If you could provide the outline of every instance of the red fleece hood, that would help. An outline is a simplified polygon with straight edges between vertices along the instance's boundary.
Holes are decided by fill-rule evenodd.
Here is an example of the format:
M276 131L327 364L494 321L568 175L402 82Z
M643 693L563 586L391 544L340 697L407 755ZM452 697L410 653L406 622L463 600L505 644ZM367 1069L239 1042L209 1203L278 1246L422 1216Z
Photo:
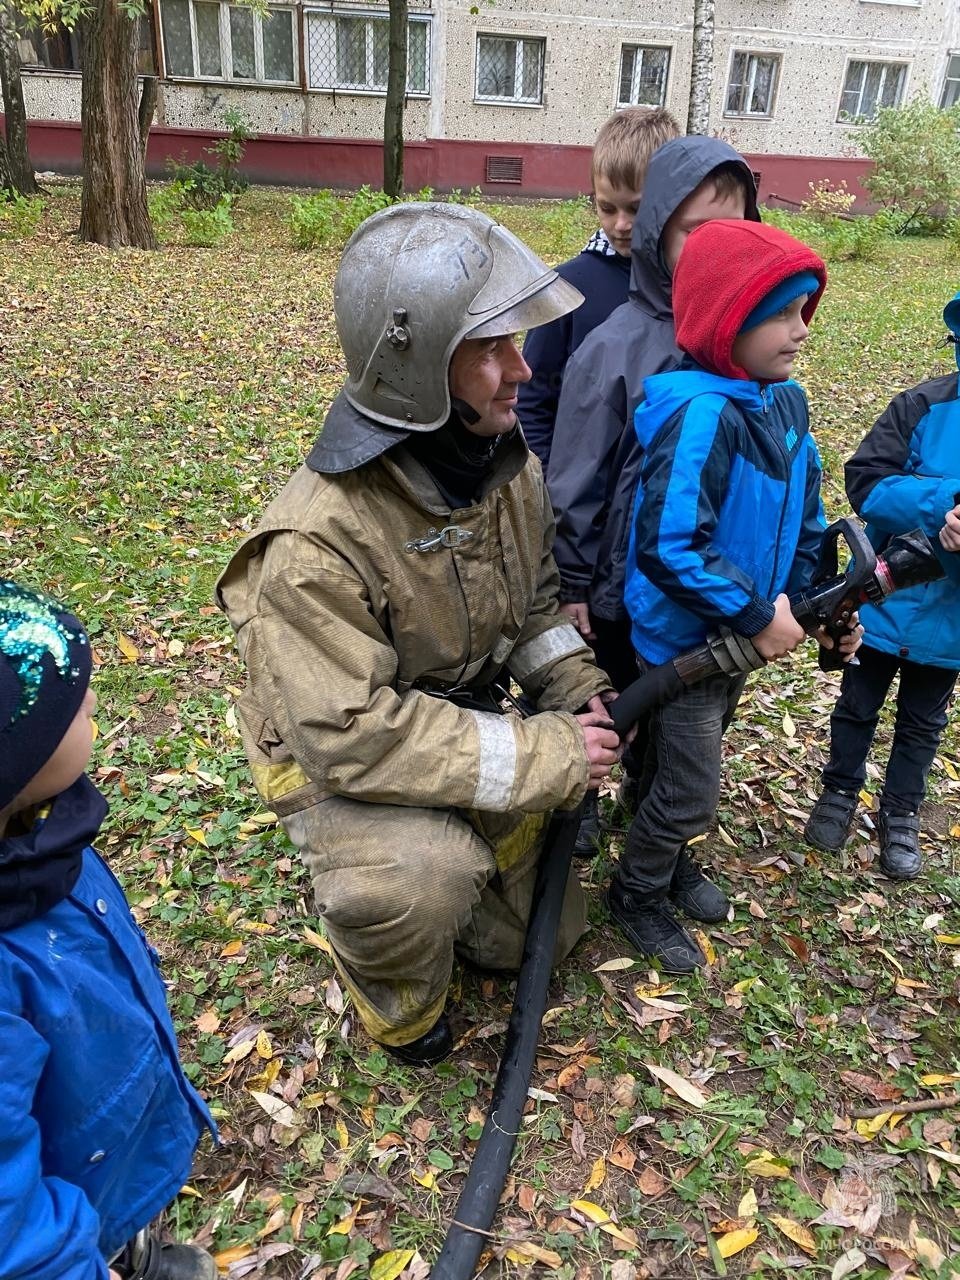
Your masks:
M705 368L728 378L748 379L750 374L732 362L732 345L749 314L770 291L787 278L801 271L812 271L821 282L818 291L807 299L802 311L804 322L809 324L825 288L827 276L824 261L806 245L773 226L741 220L715 220L699 226L686 239L673 275L672 296L677 345Z

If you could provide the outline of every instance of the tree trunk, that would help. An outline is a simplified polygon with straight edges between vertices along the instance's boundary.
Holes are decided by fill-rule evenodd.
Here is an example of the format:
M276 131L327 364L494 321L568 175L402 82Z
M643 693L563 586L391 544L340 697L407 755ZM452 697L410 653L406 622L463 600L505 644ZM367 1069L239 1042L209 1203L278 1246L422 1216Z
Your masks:
M400 199L403 192L403 164L404 158L403 117L407 72L408 0L389 0L389 55L387 89L384 118L384 167L383 190L394 199Z
M154 76L144 76L138 110L138 128L143 155L145 161L150 128L153 120L159 95L159 77Z
M112 248L123 247L153 249L157 247L148 211L143 151L138 116L138 23L123 10L117 0L98 0L83 26L83 64L81 110L83 164L80 239Z
M4 0L0 0L0 88L5 118L6 143L5 174L0 180L4 186L26 196L36 194L38 190L28 149L27 121L20 72L20 61L12 11Z
M713 71L714 16L714 0L694 0L693 50L692 55L690 94L688 111L687 134L708 134L710 127L710 112Z

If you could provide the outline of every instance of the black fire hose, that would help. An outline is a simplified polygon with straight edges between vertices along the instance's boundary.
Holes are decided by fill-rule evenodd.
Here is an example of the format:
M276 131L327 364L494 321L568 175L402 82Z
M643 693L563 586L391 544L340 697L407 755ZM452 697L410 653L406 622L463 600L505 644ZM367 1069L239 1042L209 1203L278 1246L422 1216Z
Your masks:
M553 813L539 864L516 992L489 1111L443 1248L431 1271L431 1280L466 1280L473 1276L499 1203L519 1129L536 1052L553 963L556 937L583 805L571 811Z
M489 1111L442 1250L431 1271L432 1280L468 1280L473 1276L497 1209L520 1127L547 997L555 944L582 807L552 816L541 854L515 997ZM817 582L806 593L790 600L796 617L811 632L826 625L838 639L853 610L861 603L879 602L896 590L945 576L929 540L918 530L891 540L882 558L876 558L857 525L843 519L826 531ZM621 738L646 712L676 696L685 687L715 674L733 674L757 669L765 663L749 641L726 632L666 664L648 670L609 706L610 716ZM845 574L835 573L837 540L846 539L853 559Z

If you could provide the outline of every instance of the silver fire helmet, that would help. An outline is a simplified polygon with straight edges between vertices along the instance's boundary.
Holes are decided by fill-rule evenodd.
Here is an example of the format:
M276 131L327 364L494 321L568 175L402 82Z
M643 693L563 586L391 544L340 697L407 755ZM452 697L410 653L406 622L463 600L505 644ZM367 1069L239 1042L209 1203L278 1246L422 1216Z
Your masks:
M457 205L412 202L395 205L370 217L353 234L344 251L334 286L334 307L337 330L349 372L343 393L358 411L375 421L411 431L433 431L450 416L449 367L453 352L464 338L491 338L533 328L568 314L584 301L579 291L549 268L512 233L480 211Z

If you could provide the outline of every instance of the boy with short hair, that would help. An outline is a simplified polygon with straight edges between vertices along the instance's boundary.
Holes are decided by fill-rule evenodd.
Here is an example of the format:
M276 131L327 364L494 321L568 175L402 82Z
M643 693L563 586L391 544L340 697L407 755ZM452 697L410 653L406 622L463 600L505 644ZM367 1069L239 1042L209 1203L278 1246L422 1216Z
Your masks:
M671 303L671 278L684 239L695 226L712 218L759 219L753 173L734 149L719 139L691 136L668 141L651 158L632 236L630 298L589 334L567 364L558 408L547 482L557 524L554 552L561 580L560 605L592 647L616 688L622 691L637 675L623 595L625 560L640 452L632 417L643 396L643 379L678 362ZM639 734L637 744L625 752L619 800L632 813L639 797ZM594 798L589 797L577 849L595 848L600 826Z
M146 1227L177 1194L188 1176L202 1129L217 1132L205 1104L183 1075L157 959L134 920L119 883L90 846L106 814L106 802L84 772L90 756L95 697L89 687L92 666L89 642L79 621L51 600L0 578L0 1276L58 1280L215 1280L218 1271L210 1255L195 1246L162 1244Z
M630 271L631 233L642 193L647 165L655 150L680 134L675 118L665 108L631 107L614 114L601 127L594 145L591 163L591 180L599 227L579 255L555 268L559 275L580 289L585 301L575 312L529 332L522 353L534 377L520 388L517 411L529 447L540 459L546 473L565 364L587 335L627 299Z
M678 369L645 379L645 400L635 414L635 431L643 455L628 554L625 598L640 668L667 662L724 626L749 639L766 660L783 656L802 642L805 634L790 612L788 594L806 587L814 570L824 524L820 499L820 458L810 431L805 393L789 376L826 283L825 265L811 249L777 229L743 221L713 221L690 232L679 253L672 285L677 344L687 356ZM721 737L735 710L746 678L720 676L690 687L650 716L649 787L637 808L609 894L610 913L633 944L669 972L688 973L705 962L701 948L674 915L673 904L698 921L724 920L730 907L723 893L700 873L688 852L688 842L708 829L720 797ZM857 646L855 635L841 645L847 655Z

